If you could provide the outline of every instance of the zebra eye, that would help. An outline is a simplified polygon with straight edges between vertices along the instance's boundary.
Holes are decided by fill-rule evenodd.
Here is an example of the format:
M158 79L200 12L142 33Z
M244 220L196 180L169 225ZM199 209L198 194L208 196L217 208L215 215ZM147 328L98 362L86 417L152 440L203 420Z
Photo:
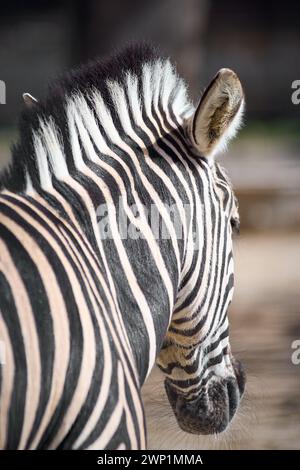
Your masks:
M232 229L232 230L235 234L239 234L240 232L240 221L238 217L231 217L230 222Z

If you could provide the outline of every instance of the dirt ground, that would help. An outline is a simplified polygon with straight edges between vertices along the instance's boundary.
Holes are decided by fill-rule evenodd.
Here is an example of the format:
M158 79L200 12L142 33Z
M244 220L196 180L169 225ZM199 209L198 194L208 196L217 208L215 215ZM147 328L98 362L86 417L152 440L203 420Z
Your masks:
M276 234L268 233L242 236L235 243L236 282L235 299L230 311L231 331L231 342L234 353L245 365L248 377L247 391L238 414L228 430L221 435L209 437L193 436L179 430L164 393L160 372L155 369L144 387L144 398L148 427L148 441L150 449L300 449L300 365L293 365L291 359L291 343L300 337L300 233L286 234Z

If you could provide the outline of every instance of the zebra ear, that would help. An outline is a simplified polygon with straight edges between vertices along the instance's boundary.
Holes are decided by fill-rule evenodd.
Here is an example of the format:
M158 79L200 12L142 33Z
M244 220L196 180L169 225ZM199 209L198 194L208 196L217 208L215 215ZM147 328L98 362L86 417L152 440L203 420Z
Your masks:
M27 93L23 93L23 98L25 105L29 108L33 108L38 104L38 100L31 95L32 94Z
M194 114L191 118L190 123L190 133L193 142L200 154L208 158L213 158L219 152L225 149L228 142L236 133L241 124L242 116L244 105L244 95L241 83L237 75L231 69L221 69L206 89Z

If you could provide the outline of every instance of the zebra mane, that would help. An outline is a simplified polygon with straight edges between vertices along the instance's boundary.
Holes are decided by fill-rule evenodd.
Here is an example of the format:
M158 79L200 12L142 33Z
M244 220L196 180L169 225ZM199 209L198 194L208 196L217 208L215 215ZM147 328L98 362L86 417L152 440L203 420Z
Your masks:
M114 143L114 136L117 132L122 139L126 134L126 130L131 120L137 124L143 116L151 114L154 107L158 108L163 112L171 112L179 124L192 113L193 107L188 100L185 83L177 74L174 67L169 60L161 57L155 48L147 44L129 46L104 61L94 61L66 74L51 84L46 98L29 109L25 108L21 114L19 126L19 141L13 148L11 165L3 176L0 186L17 191L25 191L29 183L41 188L51 185L52 174L61 179L69 172L69 166L73 165L70 147L70 119L77 113L85 113L85 117L93 127L92 118L97 124L99 132Z

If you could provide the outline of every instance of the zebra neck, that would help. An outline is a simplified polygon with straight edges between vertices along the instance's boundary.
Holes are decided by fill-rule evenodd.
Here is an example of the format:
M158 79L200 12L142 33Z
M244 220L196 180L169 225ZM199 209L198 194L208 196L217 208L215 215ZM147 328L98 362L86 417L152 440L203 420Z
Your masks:
M160 214L167 228L168 236L166 240L157 240L140 207L160 206L174 202L174 197L180 198L175 186L176 175L171 176L174 157L162 158L162 148L157 143L173 132L180 132L180 127L192 109L187 99L184 83L178 79L169 62L158 61L154 64L145 64L139 77L129 72L124 74L122 83L110 80L106 81L106 95L94 88L87 92L77 91L64 100L63 108L52 108L50 113L37 114L35 123L29 135L26 131L14 153L14 163L10 176L11 186L18 179L17 191L22 191L29 196L42 198L84 234L97 255L100 264L110 279L110 288L117 304L121 306L121 318L125 325L140 378L142 383L152 367L161 347L169 325L179 282L184 240L178 241L168 213L162 209ZM129 237L123 237L117 222L121 208L125 211L128 221L142 233L142 240L134 241ZM112 238L103 238L99 224L99 215L103 207L107 209L109 225L114 231ZM137 207L139 214L134 213L133 206ZM167 173L160 165L168 166ZM20 178L15 178L19 171Z

